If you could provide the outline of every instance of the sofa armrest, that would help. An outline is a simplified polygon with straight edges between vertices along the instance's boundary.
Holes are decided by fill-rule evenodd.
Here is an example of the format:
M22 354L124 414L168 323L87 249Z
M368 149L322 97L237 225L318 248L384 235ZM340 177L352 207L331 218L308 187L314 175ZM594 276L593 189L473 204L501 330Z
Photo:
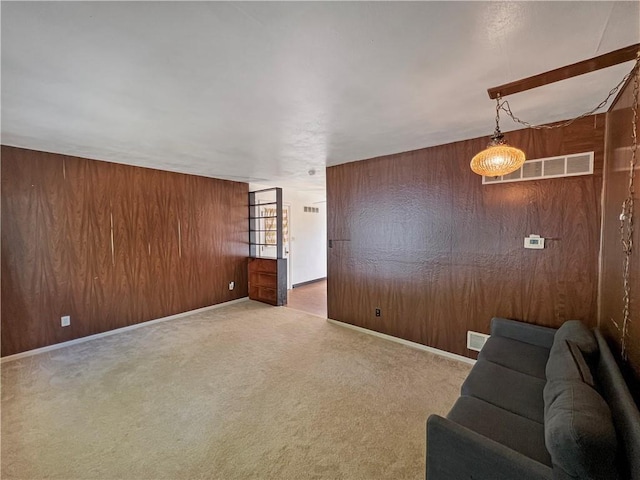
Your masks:
M549 480L553 477L551 468L441 416L431 415L427 421L427 449L426 468L427 480L460 480L464 479L485 480Z
M491 321L491 335L500 336L546 348L552 347L556 329L531 324L524 322L509 319L494 317Z

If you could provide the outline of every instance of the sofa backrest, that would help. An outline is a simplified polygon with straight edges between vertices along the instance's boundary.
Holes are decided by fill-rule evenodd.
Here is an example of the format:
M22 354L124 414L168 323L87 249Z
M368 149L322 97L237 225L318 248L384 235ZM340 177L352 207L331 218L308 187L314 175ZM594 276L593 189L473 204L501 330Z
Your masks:
M602 395L609 405L614 423L619 439L619 446L618 450L622 465L631 480L640 480L640 413L630 393L617 364L607 344L599 329L595 329L594 333L599 346L599 357L596 374Z

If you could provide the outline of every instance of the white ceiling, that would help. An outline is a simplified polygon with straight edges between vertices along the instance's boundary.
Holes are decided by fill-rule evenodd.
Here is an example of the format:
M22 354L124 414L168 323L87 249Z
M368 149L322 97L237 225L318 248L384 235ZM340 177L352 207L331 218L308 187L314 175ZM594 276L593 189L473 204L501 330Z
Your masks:
M2 144L188 173L312 191L323 191L325 166L491 134L493 129L494 102L487 97L486 89L640 42L640 2L314 2L1 2L2 41ZM597 105L633 65L629 63L509 97L514 114L537 124L572 117ZM517 128L509 119L502 118L504 132Z

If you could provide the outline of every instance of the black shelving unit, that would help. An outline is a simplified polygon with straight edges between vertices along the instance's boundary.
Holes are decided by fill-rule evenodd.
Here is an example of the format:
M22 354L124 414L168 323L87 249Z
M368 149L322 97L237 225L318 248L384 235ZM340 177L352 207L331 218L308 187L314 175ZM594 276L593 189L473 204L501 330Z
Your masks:
M282 189L278 187L249 192L249 256L264 258L258 248L261 246L274 246L276 251L275 257L270 257L280 259L284 258L283 251L283 234L282 236L283 224ZM266 236L260 234L275 231L276 240L275 244L269 243L265 243L262 239ZM267 206L273 206L274 204L276 208L276 215L261 215L261 208ZM276 223L275 228L265 228L265 222L270 219L275 219Z

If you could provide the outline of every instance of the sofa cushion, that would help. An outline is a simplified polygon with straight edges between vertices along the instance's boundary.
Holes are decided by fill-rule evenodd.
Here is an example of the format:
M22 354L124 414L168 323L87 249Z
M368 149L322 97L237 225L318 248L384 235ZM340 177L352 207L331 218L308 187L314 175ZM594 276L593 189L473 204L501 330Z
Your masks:
M551 466L551 460L544 443L544 425L513 413L474 397L460 396L447 416L451 420L461 425L547 466Z
M597 343L592 331L579 320L571 320L563 323L563 324L557 331L554 338L554 345L569 340L577 345L591 364L597 360L598 348Z
M537 377L531 376L485 360L478 360L463 384L461 390L462 394L475 397L516 414L540 423L544 422L544 409L543 392L545 381Z
M516 320L495 317L491 319L490 332L492 336L497 336L504 337L528 343L534 345L550 349L552 345L557 329L553 328L545 327Z
M495 336L491 336L486 342L477 358L492 362L522 373L545 379L545 369L549 354L549 349L533 345L504 337Z
M566 343L577 368L580 374L581 380L588 385L595 388L596 384L593 374L586 360L582 351L577 344L567 339Z
M595 386L594 378L581 350L576 343L568 340L561 340L554 343L551 349L548 361L545 369L547 380L552 381L562 380L581 381L592 387Z
M613 479L617 477L615 464L617 443L616 434L608 405L595 389L579 381L549 381L545 387L545 420L544 427L545 443L553 462L555 468L570 478L591 479Z

